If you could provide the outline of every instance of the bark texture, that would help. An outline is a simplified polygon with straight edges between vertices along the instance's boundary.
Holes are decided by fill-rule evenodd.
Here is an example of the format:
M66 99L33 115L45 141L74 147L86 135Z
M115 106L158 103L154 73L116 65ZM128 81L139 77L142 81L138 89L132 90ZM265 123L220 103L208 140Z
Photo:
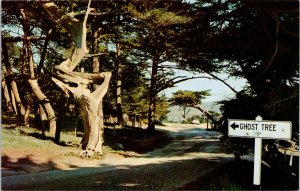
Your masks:
M122 69L122 65L120 59L121 53L119 39L118 35L116 35L117 37L116 47L116 51L117 69L117 74L116 91L116 104L117 114L118 124L123 126L123 119L122 102Z
M29 127L29 117L31 110L31 106L33 102L33 97L32 93L29 97L28 101L27 99L27 104L24 117L24 125L27 127Z
M147 130L152 131L156 130L155 129L155 121L156 103L156 99L157 95L156 91L157 87L157 74L159 61L159 57L158 55L154 55L152 61L152 66L151 83L149 93L150 96L149 101L148 119L148 125Z
M67 96L72 98L78 105L80 114L83 120L84 129L84 133L82 141L82 148L85 150L81 153L83 157L91 157L94 153L98 153L102 154L103 132L104 127L103 120L102 100L108 89L109 83L111 76L111 72L105 72L98 74L94 74L82 73L73 71L83 58L89 53L86 44L86 40L87 30L86 26L88 15L91 10L90 5L91 1L89 1L87 10L83 21L79 21L70 14L66 14L59 9L59 7L52 2L48 2L40 1L41 6L46 10L51 18L62 26L72 35L75 46L75 49L72 55L66 60L59 65L55 67L57 71L57 76L51 79L64 91ZM88 88L96 84L94 92Z
M30 73L30 78L28 81L34 94L37 98L39 102L47 116L47 118L49 122L49 133L51 137L55 137L56 131L56 120L55 113L50 103L50 101L42 91L40 87L39 88L38 80L37 80L34 68L34 61L31 46L29 42L28 37L31 33L29 24L29 19L26 14L22 9L20 12L21 17L19 18L22 24L24 33L24 44L23 46L26 54L26 58L28 65ZM49 38L50 37L46 38L43 50L43 54L41 54L41 59L39 64L39 68L42 66L45 58L47 45L48 43ZM51 29L48 33L48 37L51 32ZM43 127L44 129L44 123L42 120ZM30 107L30 104L27 105ZM38 69L39 73L40 69ZM40 117L43 118L43 116ZM32 97L31 100L32 102Z
M41 121L42 131L42 136L45 137L45 128L46 130L45 125L45 121L47 121L47 116L41 104L39 104L39 110L38 108Z
M56 120L55 113L51 105L49 100L44 94L41 90L38 84L37 79L29 79L28 81L32 89L32 90L39 101L39 102L43 108L47 116L49 123L49 133L51 137L53 137L55 136L56 128ZM41 117L42 119L42 116Z
M5 80L6 76L6 70L5 66L2 66L1 78L1 83L2 89L6 104L6 112L10 114L13 114L13 110L10 96L9 95L9 89L7 85L6 78Z
M47 116L47 117L49 124L49 134L51 137L55 137L56 131L56 118L55 113L51 105L50 101L42 91L39 86L38 81L35 77L34 68L34 63L30 48L31 47L28 47L29 57L29 63L30 73L31 79L28 80L29 83L33 92L37 98L40 104L43 108Z
M6 75L9 80L11 92L11 100L13 107L15 110L16 114L20 114L23 118L25 114L25 107L24 107L22 102L20 96L18 89L17 84L14 77L13 70L9 61L8 53L8 49L6 44L4 41L2 44L2 48L3 60L6 70Z

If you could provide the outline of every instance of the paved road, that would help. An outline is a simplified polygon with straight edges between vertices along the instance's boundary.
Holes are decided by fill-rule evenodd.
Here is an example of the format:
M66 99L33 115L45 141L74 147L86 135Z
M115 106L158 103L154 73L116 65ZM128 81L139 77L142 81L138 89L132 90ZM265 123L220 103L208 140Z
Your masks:
M199 177L215 168L217 166L234 158L230 152L226 152L226 148L221 145L219 141L220 134L212 131L207 131L195 125L184 126L168 127L158 127L162 130L167 132L173 139L171 143L165 147L145 154L141 156L121 159L104 159L103 162L96 167L81 168L73 170L58 170L31 174L14 176L2 177L2 189L34 189L41 190L45 189L49 190L64 190L68 189L73 190L143 190L170 190L175 189L185 184L195 180Z

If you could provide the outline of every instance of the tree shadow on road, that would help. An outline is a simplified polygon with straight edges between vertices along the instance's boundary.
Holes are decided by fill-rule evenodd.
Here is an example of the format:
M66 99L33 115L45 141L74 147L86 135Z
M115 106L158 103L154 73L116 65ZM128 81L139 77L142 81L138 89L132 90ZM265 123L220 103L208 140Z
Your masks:
M36 162L32 159L32 155L29 155L25 157L19 158L10 158L10 157L6 155L2 155L1 157L2 177L20 174L31 173L44 171L53 170L57 169L55 163L51 162L53 161L41 162Z
M188 160L166 161L157 161L147 164L138 166L133 164L123 165L102 165L99 167L88 167L71 170L63 170L55 172L50 172L46 175L43 176L49 180L44 179L41 181L36 181L20 185L16 184L5 185L4 189L20 189L25 190L29 189L42 190L166 190L175 189L206 173L211 169L222 164L221 160L212 161L203 159L186 159ZM40 180L42 178L34 178Z
M116 150L131 151L136 152L141 154L147 152L152 151L158 148L161 148L169 144L171 139L163 132L159 131L155 131L150 133L145 129L135 128L127 128L117 129L105 128L104 131L104 145L109 146L113 149Z
M234 150L233 146L226 143L222 142L219 140L219 136L210 136L212 137L203 136L197 135L199 136L189 137L176 137L170 144L165 147L146 154L146 157L150 158L161 157L166 157L181 156L195 154L203 154L212 155L216 154L223 155L231 155L231 153L233 157Z

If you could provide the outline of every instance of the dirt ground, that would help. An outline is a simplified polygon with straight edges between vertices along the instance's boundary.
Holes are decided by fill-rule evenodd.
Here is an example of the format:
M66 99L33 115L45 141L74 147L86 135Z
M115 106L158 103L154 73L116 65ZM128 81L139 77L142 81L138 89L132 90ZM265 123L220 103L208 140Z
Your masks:
M91 159L84 159L80 157L81 148L80 147L80 142L81 138L77 136L74 140L67 142L61 141L60 145L47 141L44 145L42 141L40 145L19 146L7 146L2 147L1 155L2 163L2 177L20 174L32 173L53 170L68 170L83 167L89 167L98 166L104 160L117 160L129 157L138 156L143 153L149 151L159 148L169 143L170 141L164 133L160 132L156 132L151 136L147 136L147 131L143 129L115 129L105 128L104 156L96 156ZM13 139L28 139L28 141L41 138L35 133L26 134L22 133L13 137ZM8 140L9 142L13 142L15 140ZM21 142L21 144L28 144L25 142ZM3 138L5 140L5 134Z
M48 152L56 152L56 155L50 156L43 153L38 153L44 157L48 156L48 160L38 163L37 158L37 153L25 159L20 158L15 161L11 160L16 156L8 156L4 166L15 165L19 168L28 163L32 166L36 167L43 166L54 169L71 169L69 170L55 170L37 173L27 173L23 175L2 177L3 188L8 189L34 189L41 190L56 189L60 190L64 189L77 190L121 190L125 189L136 190L172 190L195 180L199 177L227 161L234 158L232 152L224 145L219 140L221 135L219 132L207 131L201 126L187 124L181 125L167 124L166 126L158 127L159 133L153 134L149 137L146 132L134 129L135 131L121 130L117 133L114 129L108 129L106 136L105 155L101 160L89 159L84 159L81 164L81 159L76 157L75 151L80 149L69 142L65 144L74 146L64 146L56 145L54 149L52 144L38 142L33 148L43 147L44 148L48 146ZM66 154L58 153L56 149L70 149L69 153L74 150L74 154L68 154L66 159ZM8 144L6 140L7 148L12 148L12 143ZM22 169L25 170L39 170L31 168ZM17 139L21 139L25 136L18 136ZM36 141L36 139L31 139L30 143ZM12 131L6 131L7 136ZM5 137L7 139L13 135ZM63 136L61 140L66 140ZM91 168L87 168L88 164Z

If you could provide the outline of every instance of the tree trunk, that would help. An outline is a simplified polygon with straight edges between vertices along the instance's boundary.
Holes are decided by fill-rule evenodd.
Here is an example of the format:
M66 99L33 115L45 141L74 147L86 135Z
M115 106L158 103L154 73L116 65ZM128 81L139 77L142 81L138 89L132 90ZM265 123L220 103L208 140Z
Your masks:
M14 96L16 101L17 107L19 109L19 113L24 117L25 113L25 109L22 103L18 89L17 84L13 78L12 76L11 81L11 85Z
M96 28L92 26L92 33L93 38L92 47L92 54L97 54L98 52L98 48L97 50L98 44L98 39L100 35L101 28ZM95 74L99 74L100 72L100 68L101 66L98 57L94 56L93 58L92 56L92 73ZM94 84L93 85L93 91L95 91L99 86L100 85ZM104 112L101 110L103 110L102 106L97 108L99 109L98 113Z
M111 73L107 72L98 74L99 75L93 74L82 74L74 72L69 73L73 75L81 75L86 76L80 79L79 76L75 79L79 80L71 82L79 85L76 87L71 87L61 81L57 79L53 78L53 80L62 90L70 92L67 94L72 96L75 101L79 106L79 111L81 116L83 120L84 129L84 133L82 141L82 148L85 150L82 154L83 157L90 157L94 152L102 154L103 132L104 125L103 122L103 117L102 100L107 91L109 83L111 77ZM94 82L100 80L96 78L104 79L102 83L93 93L82 84L86 79L91 77L95 77ZM64 75L65 79L71 79L68 75ZM71 95L69 93L73 93ZM60 79L63 80L63 78Z
M29 127L29 117L31 109L31 106L33 102L33 95L30 95L29 99L27 100L27 104L24 117L24 125L27 127Z
M182 116L184 121L186 121L187 114L190 112L190 109L185 106L182 106L183 112Z
M6 69L4 65L2 67L2 71L1 75L2 79L1 84L4 97L6 104L6 112L9 114L13 114L13 110L11 100L9 95L9 91L6 80Z
M49 100L45 95L40 88L34 73L34 64L33 57L31 52L31 48L29 44L27 44L28 59L31 79L28 80L33 92L44 109L44 110L46 113L49 123L49 133L51 137L55 137L56 133L56 120L55 113L51 105Z
M49 133L51 137L55 137L56 127L56 120L55 113L51 105L49 100L47 98L43 93L40 88L36 79L29 79L28 81L32 89L32 90L36 96L43 108L46 113L49 123Z
M2 78L2 82L1 82L3 94L5 99L6 105L6 110L7 114L12 114L13 112L11 100L9 96L9 93L5 78Z
M21 114L22 117L24 117L25 113L25 109L22 103L18 89L17 84L15 80L13 75L13 71L11 66L9 62L8 51L7 46L5 42L3 42L2 45L3 61L5 65L7 72L7 76L9 77L12 93L13 91L13 96L11 96L11 100L14 96L16 102L17 108L19 110L17 113ZM12 102L13 103L14 103L13 99Z
M120 44L117 38L116 47L116 51L117 69L117 74L116 91L116 105L117 113L118 125L123 125L123 120L122 103L122 97L121 99L122 91L122 65L120 61Z
M31 46L28 39L27 38L30 34L31 33L29 23L29 19L24 11L21 8L20 13L21 17L19 18L21 23L22 23L24 34L24 46L23 44L24 49L27 54L26 56L30 73L30 79L28 81L31 87L33 92L36 96L39 102L42 106L46 114L49 121L49 133L51 137L55 137L56 133L56 120L55 113L50 103L50 102L40 88L38 83L36 77L34 69L34 63L32 51ZM40 71L44 61L48 42L49 36L51 32L51 29L48 33L43 49L43 54L41 55L41 59L39 64L38 73L38 75Z
M111 72L105 72L98 74L93 74L74 72L75 67L77 66L88 52L86 41L87 30L86 26L88 15L91 10L90 8L91 0L89 1L86 13L82 22L72 16L72 15L63 13L58 6L51 2L38 1L48 13L51 18L62 26L72 35L75 45L75 49L71 57L66 60L59 65L55 67L57 70L57 76L51 79L64 91L67 96L72 97L79 107L80 114L83 120L84 129L84 133L82 141L82 147L84 150L82 154L83 157L91 157L94 153L98 153L102 154L103 132L103 119L102 100L108 89L109 83L111 76ZM99 85L93 92L88 87L95 84L99 84Z
M157 93L156 95L157 83L157 74L159 61L159 57L158 55L154 55L152 61L152 67L151 82L149 94L149 102L148 119L148 126L147 130L151 131L150 132L155 130L155 121L156 103L156 99Z
M45 131L46 127L45 129L45 123L47 120L47 116L41 104L39 104L39 113L41 121L42 132L42 136L45 137Z
M85 122L86 127L86 131L88 131L83 138L82 148L87 151L86 153L88 157L90 151L102 154L102 145L103 141L102 136L102 132L104 127L103 122L102 102L98 103L98 104L93 101L89 101L85 99L82 99L78 100L80 107L80 114ZM101 109L98 108L100 107Z
M52 30L51 28L48 32L44 43L42 52L39 64L37 68L37 79L40 76L44 63L46 57L47 49L49 42L50 36L52 32Z
M14 110L16 115L18 115L18 111L15 98L14 94L11 88L10 90L10 95L12 103L12 106Z
M101 30L101 28L95 28L93 25L92 28L92 40L93 40L92 44L92 48L91 52L94 54L98 53L97 49L98 45L98 39L100 34L99 34ZM99 74L100 72L100 61L99 63L98 57L94 56L93 58L92 56L92 70L94 74Z
M116 91L116 103L117 115L118 125L119 125L123 126L124 124L122 106L122 69L121 56L120 37L119 33L120 15L118 14L117 13L116 18L115 32L116 48L116 56L117 68L117 72Z

